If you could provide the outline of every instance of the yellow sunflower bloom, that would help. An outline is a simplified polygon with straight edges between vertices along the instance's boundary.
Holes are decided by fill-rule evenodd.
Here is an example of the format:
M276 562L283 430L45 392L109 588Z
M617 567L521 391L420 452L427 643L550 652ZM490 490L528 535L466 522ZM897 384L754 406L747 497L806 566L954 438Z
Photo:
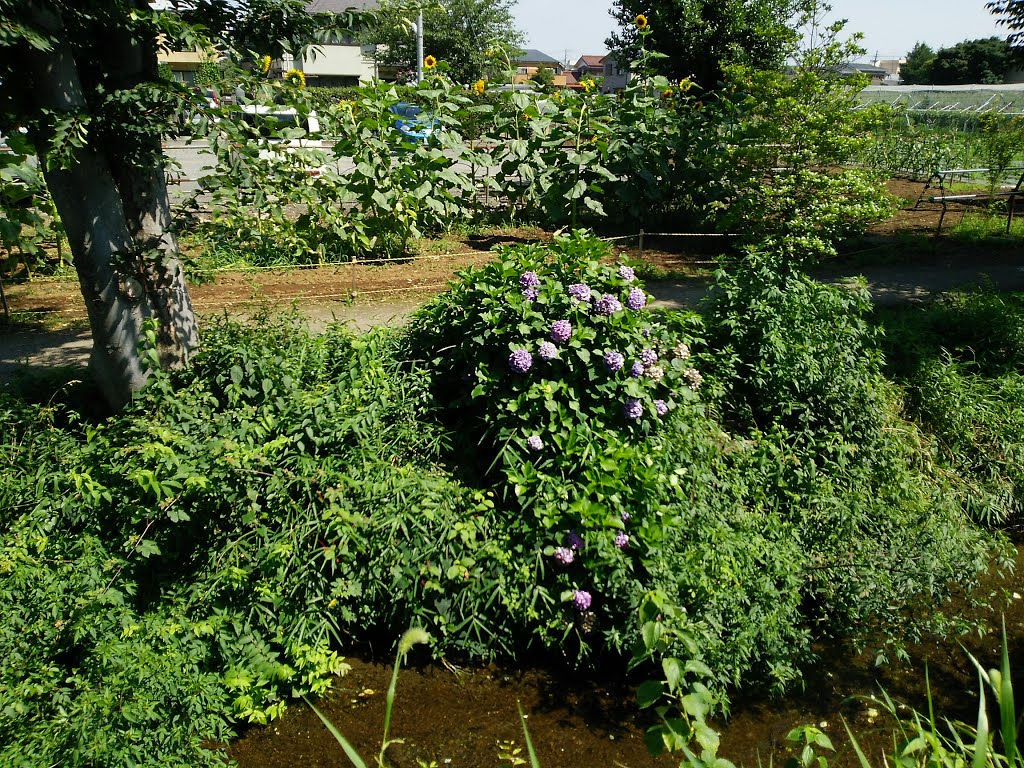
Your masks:
M306 79L304 73L300 70L294 68L287 71L282 79L290 84L302 88L306 88Z
M674 92L672 88L666 88L662 93L662 97L664 98L668 98L672 96Z
M436 58L431 55L427 55L424 60L423 65L425 69L432 69L436 67L438 62Z
M636 16L634 22L637 28L642 30L648 27L648 20L646 16L642 14Z
M685 93L693 87L693 84L690 78L684 78L679 81L679 87L680 91Z
M269 72L272 62L271 56L266 55L261 58L261 71L265 74Z
M474 85L474 91L479 95L483 95L486 90L486 81L483 79L479 79Z
M585 92L589 93L594 89L595 85L593 79L584 79L581 83Z

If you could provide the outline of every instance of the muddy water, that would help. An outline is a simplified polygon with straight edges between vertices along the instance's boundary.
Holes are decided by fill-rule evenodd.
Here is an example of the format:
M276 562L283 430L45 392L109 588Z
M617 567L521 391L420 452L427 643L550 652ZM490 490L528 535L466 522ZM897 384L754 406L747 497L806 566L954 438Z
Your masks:
M679 759L650 757L642 740L645 721L633 704L634 681L627 681L621 668L601 669L587 677L552 673L539 669L517 670L494 667L459 669L437 664L402 670L390 735L403 741L388 748L388 760L396 768L413 768L436 761L438 768L494 768L510 764L499 760L500 742L514 742L524 748L516 702L523 706L532 739L544 768L599 768L679 765ZM1001 633L1000 620L1005 617L1012 663L1016 659L1018 700L1024 687L1024 549L1018 549L1016 573L987 582L984 595L992 595L988 609L980 614L988 626L981 635L912 646L910 662L876 666L874 653L835 648L820 648L822 661L807 672L804 689L779 700L748 691L734 698L731 719L719 725L723 734L720 754L743 766L780 765L791 754L784 737L795 725L814 723L829 735L838 751L829 757L831 766L856 765L842 722L847 721L878 766L884 749L891 749L891 731L883 707L867 698L884 688L893 698L923 710L926 705L925 670L927 666L937 713L971 722L976 718L977 676L960 643L987 667L998 665ZM230 749L242 768L282 768L296 766L351 766L341 749L312 712L297 706L272 727L252 729ZM380 747L385 695L391 672L389 662L350 659L352 669L323 704L326 713L371 765Z

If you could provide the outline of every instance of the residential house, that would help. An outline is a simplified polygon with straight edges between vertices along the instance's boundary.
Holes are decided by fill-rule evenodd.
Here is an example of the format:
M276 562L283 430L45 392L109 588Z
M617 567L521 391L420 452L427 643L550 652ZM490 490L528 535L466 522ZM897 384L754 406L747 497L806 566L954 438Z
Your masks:
M624 90L628 82L633 78L633 74L629 70L628 64L621 64L614 54L609 54L603 57L602 64L603 70L601 88L602 93L614 94Z
M197 51L174 51L158 47L157 57L159 64L166 65L172 76L176 81L189 85L194 84L197 71L204 63L217 61L219 57L215 50ZM148 4L153 11L172 12L176 11L174 5L168 0L153 0ZM166 44L166 38L161 38L160 46Z
M577 80L582 80L587 77L596 78L600 78L604 76L604 61L607 55L582 55L576 62L571 69Z
M887 75L883 81L884 85L897 85L900 81L900 69L902 65L906 63L906 58L900 59L875 59L873 62L874 66L878 67L886 71Z
M552 70L554 74L553 85L559 87L566 87L567 83L562 62L536 49L527 49L513 61L517 71L514 76L514 83L524 83L530 81L543 66Z
M216 54L200 51L175 51L159 49L157 55L158 63L167 66L174 80L191 86L195 81L196 73L201 65L209 61L216 61Z
M321 44L310 50L299 61L286 54L272 65L274 73L279 75L293 68L303 71L309 86L352 86L376 78L375 46L360 44L348 37ZM203 63L217 60L215 52L195 51L159 51L158 61L169 66L172 75L177 81L192 85L197 71ZM340 14L350 11L370 10L378 6L377 0L307 0L307 10L312 13L333 13ZM151 5L155 10L164 10L174 7L164 0L155 0Z
M859 63L854 62L840 65L835 68L835 72L842 77L851 77L855 75L865 75L869 77L870 81L869 85L879 85L884 83L889 74L887 70L873 64Z
M295 67L303 72L308 86L353 86L378 77L375 62L375 46L361 44L350 38L342 38L319 45L308 51L300 61L286 55L279 64L282 72ZM378 5L377 0L307 0L307 10L312 13L330 13L341 14L351 11L362 11L375 9Z

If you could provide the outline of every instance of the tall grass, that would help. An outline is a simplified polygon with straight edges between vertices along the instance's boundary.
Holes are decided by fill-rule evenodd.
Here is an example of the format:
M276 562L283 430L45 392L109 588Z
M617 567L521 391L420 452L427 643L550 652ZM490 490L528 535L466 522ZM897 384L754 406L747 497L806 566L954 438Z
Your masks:
M988 289L971 293L951 293L933 305L884 310L879 313L885 341L888 372L902 388L906 415L918 422L929 439L940 470L957 476L960 500L974 518L988 525L1020 527L1024 494L1024 296L1004 295Z

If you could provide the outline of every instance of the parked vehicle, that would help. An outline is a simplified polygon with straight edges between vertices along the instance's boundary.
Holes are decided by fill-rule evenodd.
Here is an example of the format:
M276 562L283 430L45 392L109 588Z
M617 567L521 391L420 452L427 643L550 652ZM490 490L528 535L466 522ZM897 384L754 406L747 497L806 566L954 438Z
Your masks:
M320 123L315 111L304 117L293 108L263 105L247 104L239 107L237 113L244 122L255 127L259 134L266 142L259 152L260 159L272 162L296 162L296 150L305 149L320 150L330 145L322 140ZM307 168L307 172L317 176L323 169L318 165L324 161L323 153L298 153L303 155L303 162L313 161L316 165ZM290 127L299 127L305 132L303 136L296 138L280 138L277 132Z
M319 119L314 111L304 118L293 108L263 105L247 104L239 107L242 120L255 127L258 133L274 143L290 147L323 147L324 143L320 135L321 129ZM279 139L275 134L283 128L298 127L305 131L305 137L294 139Z
M198 95L206 99L208 106L212 109L220 106L220 99L216 89L209 87L202 87L196 86L195 89Z
M395 128L401 132L405 137L418 142L427 142L439 126L439 121L417 105L406 102L399 102L390 107L390 111L399 117L394 123Z

